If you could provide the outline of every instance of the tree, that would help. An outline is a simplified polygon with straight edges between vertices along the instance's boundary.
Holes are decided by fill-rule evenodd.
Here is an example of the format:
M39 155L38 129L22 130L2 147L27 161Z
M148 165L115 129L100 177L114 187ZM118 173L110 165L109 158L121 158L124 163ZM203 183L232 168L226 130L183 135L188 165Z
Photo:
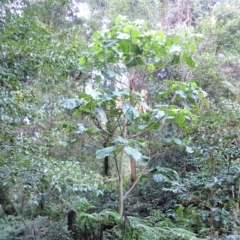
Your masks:
M190 113L191 103L192 102L204 99L204 93L196 84L191 82L187 83L168 81L164 84L169 85L164 92L156 94L159 104L153 103L151 107L147 103L140 92L128 88L129 84L132 83L132 79L128 79L129 75L133 76L137 75L142 77L142 82L163 66L165 62L170 62L175 65L181 60L187 63L189 66L194 67L195 63L191 55L196 46L191 43L185 43L181 46L179 37L175 36L173 37L167 36L161 31L150 31L147 27L145 23L141 21L129 22L126 18L118 17L115 22L115 26L110 29L99 32L94 35L90 46L92 51L90 55L83 56L78 60L83 72L92 71L95 69L96 74L93 79L93 84L101 83L101 80L109 83L111 87L116 88L111 90L105 88L95 89L90 87L85 92L80 94L78 99L69 99L62 102L63 106L74 110L74 115L84 112L90 116L97 129L81 126L81 132L86 132L91 134L108 136L111 146L106 147L96 151L97 159L101 159L113 154L116 165L119 181L119 212L122 216L124 204L123 183L125 154L137 161L145 161L149 158L140 152L148 152L144 146L146 144L145 135L149 132L158 130L164 122L169 121L186 131L191 130L188 121L195 120L195 116ZM111 132L107 127L109 115L113 127ZM171 141L181 145L181 139L171 139ZM182 107L174 105L175 101L181 102ZM191 150L187 146L187 152Z

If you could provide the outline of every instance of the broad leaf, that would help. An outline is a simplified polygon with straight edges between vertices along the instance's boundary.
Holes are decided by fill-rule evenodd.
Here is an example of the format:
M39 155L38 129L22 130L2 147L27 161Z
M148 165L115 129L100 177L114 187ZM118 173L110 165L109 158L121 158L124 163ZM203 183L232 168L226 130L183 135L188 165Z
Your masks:
M102 122L107 122L108 121L107 118L106 114L103 108L97 107L95 107L95 114L98 120Z
M154 110L154 116L158 119L160 119L164 117L165 116L165 112L161 110L156 110L158 109Z
M140 114L138 110L133 107L130 103L125 103L122 107L124 113L129 120L132 121L140 116Z
M116 45L119 41L115 40L108 40L110 41L105 41L103 44L104 47L111 47Z
M76 133L80 134L84 133L87 129L88 128L85 128L84 124L80 123L82 124L77 124L78 126L78 130L77 128Z
M126 154L131 156L137 161L142 159L142 154L136 149L129 146L125 146L124 149L124 150Z
M128 140L125 139L120 136L116 138L111 141L112 143L121 144L128 144Z
M157 174L153 174L153 177L154 181L159 183L164 182L166 181L166 177L162 174L158 173Z
M137 66L140 65L144 65L145 64L143 60L139 57L134 57L134 58L127 62L126 65L128 68L131 67Z
M68 109L71 110L81 105L82 102L78 99L67 99L62 101L61 100L61 104L63 107Z
M179 63L180 61L180 56L175 54L173 57L172 61L172 65L175 65Z
M192 148L187 146L186 149L187 152L189 153L193 153L194 152Z
M182 56L182 58L186 63L189 67L194 68L196 67L196 64L192 57L193 56L188 56L187 52L186 54L185 52Z
M181 140L177 138L173 138L174 143L178 144L176 145L181 145L182 143L182 141Z
M97 150L96 153L96 158L98 159L102 159L106 157L111 155L116 148L115 146L110 146L112 147L108 147L101 149Z
M94 89L90 88L89 87L86 91L86 93L90 95L93 99L98 100L100 96L101 94L102 96L102 94Z

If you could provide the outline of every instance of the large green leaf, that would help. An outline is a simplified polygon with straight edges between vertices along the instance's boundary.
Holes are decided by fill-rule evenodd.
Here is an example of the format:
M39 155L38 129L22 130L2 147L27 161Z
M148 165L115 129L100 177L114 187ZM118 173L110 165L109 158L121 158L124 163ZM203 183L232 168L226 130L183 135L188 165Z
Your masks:
M189 67L194 68L196 67L196 63L193 59L191 55L190 57L187 53L184 53L182 56L182 58L186 63Z
M107 148L100 149L96 151L96 158L98 159L102 159L106 157L111 155L116 148L115 146L111 146L109 147L105 147Z
M63 107L68 109L71 110L81 105L82 102L78 99L73 99L74 98L70 99L66 99L62 101L61 100L61 104Z
M123 104L122 108L125 115L130 121L132 121L140 116L140 115L139 111L135 108L129 103L124 103L126 104Z
M136 149L129 146L125 146L124 149L125 153L130 156L131 156L137 161L142 159L142 154Z
M155 182L161 183L166 181L166 178L163 174L159 173L155 173L157 174L153 174L153 178Z
M107 122L108 120L107 121L107 116L103 108L97 107L95 107L95 114L98 120L102 122Z
M96 89L88 88L86 91L86 93L92 97L94 99L98 100L99 98L102 94L98 91L94 90Z
M128 144L128 140L125 140L127 139L120 137L122 136L118 136L118 137L114 139L111 141L112 143L121 144Z

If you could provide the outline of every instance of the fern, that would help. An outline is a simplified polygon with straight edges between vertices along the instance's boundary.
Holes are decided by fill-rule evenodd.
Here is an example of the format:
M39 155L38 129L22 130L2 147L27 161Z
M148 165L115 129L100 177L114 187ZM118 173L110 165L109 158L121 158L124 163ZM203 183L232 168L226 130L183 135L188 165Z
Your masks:
M134 217L129 217L130 223L132 228L136 230L138 237L143 240L146 239L156 240L161 239L171 240L178 239L189 240L193 240L198 239L195 234L185 229L181 228L177 228L161 227L162 226L152 224L151 222L147 220Z

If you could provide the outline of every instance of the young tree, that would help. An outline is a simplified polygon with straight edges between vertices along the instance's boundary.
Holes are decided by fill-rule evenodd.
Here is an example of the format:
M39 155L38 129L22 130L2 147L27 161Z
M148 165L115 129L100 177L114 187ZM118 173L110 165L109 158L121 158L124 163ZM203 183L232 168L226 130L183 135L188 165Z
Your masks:
M191 55L195 51L196 47L193 43L193 38L186 38L185 43L177 36L167 36L161 31L150 31L143 21L129 22L126 18L118 17L115 22L115 25L110 29L99 32L94 35L90 45L91 53L81 57L79 63L83 72L92 72L92 84L96 86L97 82L99 87L88 87L86 92L80 94L78 99L69 99L63 101L63 106L71 109L75 109L74 116L83 111L88 114L97 128L86 128L81 124L81 132L86 132L92 134L107 136L109 145L96 151L97 160L113 155L115 160L119 181L119 214L123 213L124 202L123 183L125 154L131 157L131 170L136 172L135 161L144 161L148 160L147 153L145 135L152 131L157 131L163 123L169 121L186 131L190 130L189 121L197 119L190 111L192 102L204 99L204 92L193 82L184 82L164 81L165 91L156 94L159 104L153 103L151 107L144 99L142 94L134 89L133 84L133 79L139 77L141 81L145 81L167 63L178 64L181 60L191 67L195 67L195 63ZM182 140L174 138L169 141L180 144ZM109 87L107 88L101 81L108 83ZM111 121L111 132L108 127L109 121ZM135 172L132 180L135 181ZM187 151L192 151L187 146ZM146 152L145 156L142 152Z

